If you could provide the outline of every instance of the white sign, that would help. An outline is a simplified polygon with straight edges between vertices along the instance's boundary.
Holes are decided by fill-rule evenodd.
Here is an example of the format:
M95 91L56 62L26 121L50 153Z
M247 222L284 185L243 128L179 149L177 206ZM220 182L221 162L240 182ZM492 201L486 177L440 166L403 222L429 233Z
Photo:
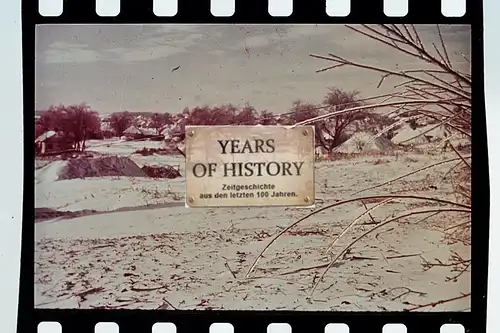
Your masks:
M313 206L315 200L314 177L315 134L313 126L289 128L278 126L187 126L186 132L186 204L190 207L283 206Z

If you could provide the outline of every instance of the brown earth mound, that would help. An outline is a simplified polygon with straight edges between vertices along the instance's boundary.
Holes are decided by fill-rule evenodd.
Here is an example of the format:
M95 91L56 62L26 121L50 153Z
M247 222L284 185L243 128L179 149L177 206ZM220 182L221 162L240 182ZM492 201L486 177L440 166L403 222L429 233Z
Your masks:
M150 166L146 165L142 167L142 169L146 175L152 178L165 178L172 179L176 178L181 177L181 175L179 171L175 168L169 165L165 166Z
M102 156L100 157L80 157L72 159L60 161L55 161L38 170L36 174L37 183L49 182L53 181L80 178L113 176L136 177L148 177L137 164L127 157L111 156Z
M68 162L66 166L59 175L59 180L66 179L113 176L138 177L145 177L147 176L137 164L127 157L111 156L104 156L106 157L87 158L85 157L72 159L67 161Z

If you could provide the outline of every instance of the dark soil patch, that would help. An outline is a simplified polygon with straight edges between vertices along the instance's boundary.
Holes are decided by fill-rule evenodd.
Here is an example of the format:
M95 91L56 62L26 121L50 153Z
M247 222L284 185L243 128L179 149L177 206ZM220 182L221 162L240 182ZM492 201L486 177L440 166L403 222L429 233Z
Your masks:
M178 170L172 166L168 165L164 166L150 166L146 165L142 167L142 171L149 177L154 178L163 178L174 179L182 176Z
M107 214L118 212L125 212L145 210L161 209L173 207L182 207L186 204L183 202L166 202L168 203L152 204L142 206L122 207L114 210L108 211L86 210L76 211L72 212L68 211L59 211L54 209L48 208L35 208L35 223L37 223L57 218L63 218L70 219L85 216Z
M147 148L145 147L143 148L135 151L135 154L139 154L143 156L161 155L177 155L179 154L177 150L177 149L169 147L165 148Z
M64 211L60 211L49 208L35 208L35 223L53 219L60 217L71 218L75 218L81 216L86 215L98 212L94 210L84 210L76 212Z

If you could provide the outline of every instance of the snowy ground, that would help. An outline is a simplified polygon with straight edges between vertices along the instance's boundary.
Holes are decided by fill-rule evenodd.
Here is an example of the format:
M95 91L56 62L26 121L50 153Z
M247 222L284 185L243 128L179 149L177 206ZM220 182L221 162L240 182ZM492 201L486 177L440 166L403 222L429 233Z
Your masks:
M249 278L245 278L245 273L270 240L285 227L309 213L311 209L280 208L190 209L184 207L184 180L155 180L144 178L107 178L48 181L36 185L35 207L70 211L93 210L97 212L74 218L59 218L35 224L36 247L35 260L35 304L40 308L217 309L244 310L288 310L395 311L454 297L470 292L470 273L463 274L457 282L446 282L446 277L457 274L444 267L423 272L421 260L448 259L451 249L464 257L470 257L469 248L444 244L441 229L457 222L457 215L439 215L416 224L418 218L388 225L379 229L359 242L330 269L310 300L311 290L330 260L324 251L336 236L365 210L363 204L353 203L327 210L303 222L280 238L265 252ZM316 188L318 201L317 208L347 197L357 191L453 156L400 154L396 156L369 157L317 163ZM381 194L389 190L401 194L409 193L451 199L451 188L444 185L432 186L440 182L451 164L427 172L419 173L393 185L364 193ZM132 155L134 151L143 147L159 146L158 142L127 142L98 141L89 143L89 150L131 157L137 164L180 164L184 175L182 161L178 157ZM373 219L382 219L396 212L403 212L419 207L415 200L403 200L380 207L372 213ZM373 227L370 218L366 216L333 248L335 256L359 235ZM460 300L422 309L422 311L469 311L469 297Z

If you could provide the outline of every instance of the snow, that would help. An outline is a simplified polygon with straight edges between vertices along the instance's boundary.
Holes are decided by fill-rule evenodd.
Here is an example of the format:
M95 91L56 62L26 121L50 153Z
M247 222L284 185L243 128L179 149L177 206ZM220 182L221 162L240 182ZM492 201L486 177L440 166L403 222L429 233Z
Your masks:
M178 309L274 310L399 311L412 306L404 303L423 304L470 292L470 273L466 273L455 283L445 281L445 277L456 274L444 267L423 271L421 258L447 260L451 250L470 258L470 247L445 244L441 230L456 223L458 216L444 214L417 224L405 222L388 225L359 241L348 254L329 270L317 290L314 301L308 301L313 284L324 271L324 267L315 269L307 267L329 263L324 252L335 236L366 210L360 203L339 206L321 213L303 222L277 240L258 262L249 278L244 277L252 263L272 238L285 227L309 213L311 209L279 208L235 208L189 209L184 206L185 179L157 180L141 177L99 177L83 179L54 180L64 162L54 162L50 167L39 170L35 187L35 206L75 212L86 210L98 211L73 218L61 217L35 224L35 303L37 308L77 308L114 307L122 309L143 309L172 308L165 303L165 299ZM406 153L402 156L365 156L359 153L356 158L316 163L317 208L348 197L357 191L442 160L445 155L414 154ZM429 173L417 173L389 188L395 193L413 193L445 199L450 198L450 187L442 184L436 189L429 186L442 180L449 166L441 165ZM89 149L103 153L129 156L137 164L180 164L183 175L183 160L175 156L143 156L132 153L143 146L161 143L109 141L89 142ZM373 219L380 220L397 212L407 212L415 201L399 201L384 205L372 212ZM337 255L348 243L372 227L370 218L365 216L333 249ZM470 308L470 299L446 303L421 311L460 311ZM84 299L73 295L97 288ZM366 194L386 193L388 188L379 188Z
M389 140L384 137L376 137L372 134L363 132L359 132L350 137L349 139L334 149L336 152L347 153L356 153L372 151L379 152L395 150L396 148L394 144Z

